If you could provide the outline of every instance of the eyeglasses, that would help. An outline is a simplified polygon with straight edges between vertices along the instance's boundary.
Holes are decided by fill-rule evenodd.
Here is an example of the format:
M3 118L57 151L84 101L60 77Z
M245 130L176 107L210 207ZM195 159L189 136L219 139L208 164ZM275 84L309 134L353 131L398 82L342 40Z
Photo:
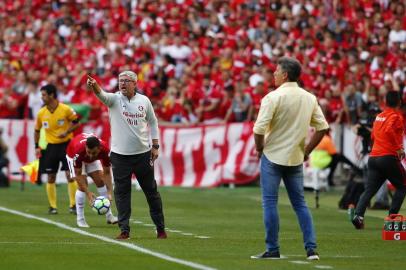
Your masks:
M124 83L135 82L133 80L125 79L123 80L119 80L119 83Z

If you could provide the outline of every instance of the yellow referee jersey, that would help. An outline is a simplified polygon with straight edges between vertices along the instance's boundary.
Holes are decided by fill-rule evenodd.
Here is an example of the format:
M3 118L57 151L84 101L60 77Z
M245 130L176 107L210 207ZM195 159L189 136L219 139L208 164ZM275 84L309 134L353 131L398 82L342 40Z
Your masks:
M65 138L59 138L58 136L63 133L67 131L71 125L71 122L79 118L73 109L67 105L59 102L57 107L53 113L50 112L46 106L40 109L37 115L35 130L38 131L42 128L44 128L47 142L53 144L57 144L65 142L73 138L73 133L68 134Z

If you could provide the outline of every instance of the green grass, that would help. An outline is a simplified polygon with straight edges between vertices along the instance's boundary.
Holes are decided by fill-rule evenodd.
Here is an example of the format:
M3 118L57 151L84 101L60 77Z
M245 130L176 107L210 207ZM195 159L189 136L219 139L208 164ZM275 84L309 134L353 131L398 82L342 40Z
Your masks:
M219 269L293 269L297 270L314 269L318 266L330 266L334 269L403 269L406 250L406 241L381 241L381 229L385 212L368 210L366 218L366 230L356 231L348 221L346 212L337 209L337 203L343 191L321 193L321 209L314 209L313 192L306 193L308 203L312 211L316 229L321 260L307 264L295 264L290 261L305 260L302 238L296 217L290 205L285 191L281 188L279 205L280 221L280 242L282 255L287 255L289 259L266 261L251 260L249 256L264 251L264 234L260 194L260 190L257 186L232 189L223 188L206 189L161 188L167 227L171 229L202 236L209 236L208 240L173 232L168 232L169 238L165 240L156 240L153 228L144 225L151 222L143 193L135 190L132 195L132 220L144 223L131 223L131 238L128 242L144 248L180 259ZM125 247L86 236L36 220L0 211L0 269L122 269L130 267L134 269L192 269L186 266L153 257ZM76 227L75 217L68 213L66 184L58 186L58 202L59 214L55 216L48 215L45 188L27 184L25 191L20 191L18 183L14 183L10 189L0 189L0 206L30 214ZM87 207L86 212L87 223L92 227L84 231L114 239L119 232L118 227L105 224L104 217L98 216ZM401 212L406 215L405 206Z

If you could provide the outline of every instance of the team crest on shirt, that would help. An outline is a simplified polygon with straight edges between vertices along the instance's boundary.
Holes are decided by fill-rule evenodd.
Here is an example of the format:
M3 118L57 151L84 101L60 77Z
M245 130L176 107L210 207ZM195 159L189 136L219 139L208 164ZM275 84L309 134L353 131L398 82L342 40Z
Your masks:
M138 106L138 110L142 112L143 110L144 112L144 107L140 105Z
M42 124L43 128L48 129L49 128L49 124L48 121L43 121Z
M61 119L57 120L58 127L59 126L65 125L64 124L65 120L64 119Z

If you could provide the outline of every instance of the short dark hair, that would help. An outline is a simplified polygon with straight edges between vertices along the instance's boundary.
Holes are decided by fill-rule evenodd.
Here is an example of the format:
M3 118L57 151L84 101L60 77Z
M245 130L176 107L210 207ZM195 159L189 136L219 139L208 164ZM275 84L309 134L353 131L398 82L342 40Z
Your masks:
M92 149L96 147L100 146L100 141L97 137L93 136L86 138L86 146L90 149Z
M298 82L301 74L301 69L302 71L301 65L297 59L289 57L283 57L278 60L278 64L281 67L283 71L287 73L288 81L293 82Z
M57 96L57 89L55 85L51 84L47 84L47 85L42 86L40 90L40 91L44 91L49 95L53 95L53 96L56 100Z
M400 93L397 91L388 91L385 98L386 98L386 105L389 107L394 108L398 107L401 101L400 97Z

